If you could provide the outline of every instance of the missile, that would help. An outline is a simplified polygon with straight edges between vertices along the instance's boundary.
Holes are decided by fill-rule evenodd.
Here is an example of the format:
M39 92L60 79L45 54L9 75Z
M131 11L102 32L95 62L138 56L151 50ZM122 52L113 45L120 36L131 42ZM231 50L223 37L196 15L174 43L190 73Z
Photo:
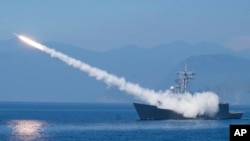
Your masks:
M18 37L20 36L16 33L12 33L16 36Z
M43 45L25 36L16 34L17 33L12 33L16 36L22 41L30 46L40 50L44 51L46 47Z

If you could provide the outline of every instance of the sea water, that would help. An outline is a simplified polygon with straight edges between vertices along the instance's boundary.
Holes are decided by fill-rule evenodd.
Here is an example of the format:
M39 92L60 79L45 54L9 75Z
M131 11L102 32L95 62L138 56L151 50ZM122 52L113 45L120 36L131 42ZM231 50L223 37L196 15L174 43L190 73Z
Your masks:
M231 106L230 110L240 111L244 112L242 119L220 120L171 120L149 121L141 121L138 116L132 104L87 104L65 103L32 103L0 102L0 141L57 141L75 141L79 140L104 141L154 141L152 140L162 141L229 141L229 124L250 124L250 106Z

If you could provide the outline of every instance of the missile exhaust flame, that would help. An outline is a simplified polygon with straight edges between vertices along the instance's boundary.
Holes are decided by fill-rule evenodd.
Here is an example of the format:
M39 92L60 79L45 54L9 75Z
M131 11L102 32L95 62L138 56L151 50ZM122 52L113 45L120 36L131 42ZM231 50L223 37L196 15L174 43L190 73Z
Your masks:
M20 39L29 45L38 49L44 51L44 48L47 48L45 46L34 41L24 36L16 34L15 32L14 35L15 35Z
M181 114L185 117L194 118L199 115L204 115L204 114L213 116L218 111L218 107L219 99L217 95L211 92L207 92L191 94L190 93L178 94L173 93L169 90L157 92L151 89L144 88L137 84L134 84L130 82L126 81L126 79L122 77L118 77L103 70L93 67L88 64L81 61L73 58L64 54L32 40L27 37L20 35L14 34L21 40L27 44L49 54L53 57L57 58L69 65L82 71L88 74L89 76L94 77L98 80L102 81L106 84L110 86L115 86L119 88L119 90L124 91L129 94L131 94L136 97L150 104L158 106L160 108L173 110Z

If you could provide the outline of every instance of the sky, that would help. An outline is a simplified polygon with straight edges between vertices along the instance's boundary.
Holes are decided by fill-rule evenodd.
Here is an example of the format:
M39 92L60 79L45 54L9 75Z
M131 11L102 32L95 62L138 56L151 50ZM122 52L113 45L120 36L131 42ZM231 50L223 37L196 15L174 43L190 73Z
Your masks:
M23 34L42 42L54 41L73 45L94 50L108 50L122 47L129 44L133 44L139 47L147 48L154 47L161 44L177 41L184 41L189 43L210 42L217 43L236 50L242 50L250 48L250 0L229 1L227 0L209 0L205 1L197 0L122 0L45 0L0 0L0 40L6 40L14 37L13 33Z

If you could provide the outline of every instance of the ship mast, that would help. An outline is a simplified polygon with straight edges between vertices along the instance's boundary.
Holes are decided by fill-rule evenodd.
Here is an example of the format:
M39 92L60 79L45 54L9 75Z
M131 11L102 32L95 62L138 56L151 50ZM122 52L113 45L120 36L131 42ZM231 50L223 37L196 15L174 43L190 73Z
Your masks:
M184 93L188 92L188 87L189 81L190 79L194 79L195 72L191 71L188 70L188 67L187 60L185 60L185 66L184 71L177 71L176 73L179 77L178 81L177 79L177 84L176 88L177 90L176 92L180 93L178 92Z

